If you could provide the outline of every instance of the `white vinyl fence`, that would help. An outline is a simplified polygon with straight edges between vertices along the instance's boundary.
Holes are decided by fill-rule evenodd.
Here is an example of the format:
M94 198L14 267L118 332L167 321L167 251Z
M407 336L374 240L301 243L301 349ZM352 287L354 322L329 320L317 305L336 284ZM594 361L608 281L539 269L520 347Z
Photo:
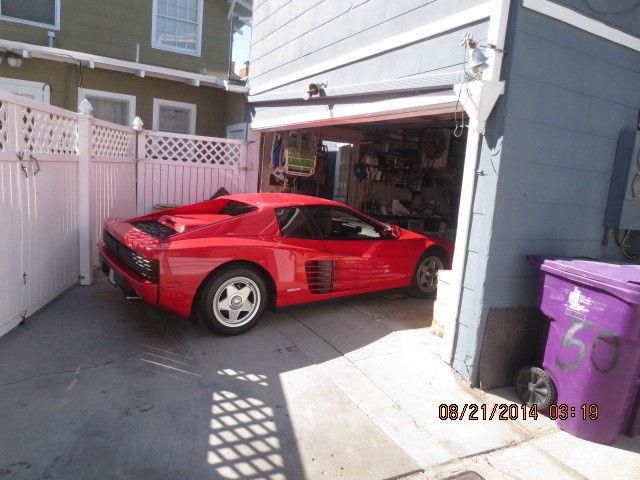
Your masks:
M91 118L90 105L81 103L82 113L76 113L0 91L0 211L2 218L0 229L0 337L73 284L91 285L93 270L98 261L96 245L102 234L102 222L105 217L128 217L149 212L155 203L187 203L209 198L222 186L232 193L256 191L255 171L247 185L247 150L256 151L245 141L141 131Z
M242 193L247 191L247 145L245 141L150 131L145 131L139 135L138 190L138 214L148 213L154 204L187 204L208 199L222 187L230 193Z

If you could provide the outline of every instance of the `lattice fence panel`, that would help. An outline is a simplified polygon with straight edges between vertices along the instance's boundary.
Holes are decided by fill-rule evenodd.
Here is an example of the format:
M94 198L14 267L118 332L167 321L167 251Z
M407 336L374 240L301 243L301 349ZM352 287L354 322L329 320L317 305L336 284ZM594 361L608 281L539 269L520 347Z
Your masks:
M130 158L135 156L135 152L136 136L134 132L130 132L123 129L118 129L96 123L92 123L91 132L91 153L94 158L103 157L109 157Z
M8 109L6 101L0 100L0 151L6 151L8 148Z
M78 154L77 141L77 122L75 118L67 117L54 113L36 110L29 107L20 106L18 112L18 137L23 149L32 153L64 155L74 155Z
M207 139L200 137L194 138L176 137L168 135L160 135L149 132L146 137L144 154L146 159L194 164L204 164L222 167L239 167L242 159L242 151L245 146L241 143L224 142L219 139Z

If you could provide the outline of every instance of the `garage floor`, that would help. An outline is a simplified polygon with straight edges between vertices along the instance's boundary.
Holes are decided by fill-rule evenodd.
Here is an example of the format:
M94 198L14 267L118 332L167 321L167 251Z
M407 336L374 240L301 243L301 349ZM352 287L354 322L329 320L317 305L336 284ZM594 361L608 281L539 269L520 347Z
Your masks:
M640 467L640 441L622 438L618 447L602 447L567 436L546 419L523 422L450 422L438 420L439 403L508 403L510 390L487 394L469 389L439 358L439 339L428 332L431 301L371 295L342 302L268 314L254 330L240 337L220 338L195 325L138 302L126 302L99 274L93 287L76 287L0 340L0 479L120 479L315 478L338 479L443 478L466 469L479 472L488 479L512 470L515 478L539 478L540 468L551 478L597 478L611 471L604 457L615 461L617 478L632 478Z

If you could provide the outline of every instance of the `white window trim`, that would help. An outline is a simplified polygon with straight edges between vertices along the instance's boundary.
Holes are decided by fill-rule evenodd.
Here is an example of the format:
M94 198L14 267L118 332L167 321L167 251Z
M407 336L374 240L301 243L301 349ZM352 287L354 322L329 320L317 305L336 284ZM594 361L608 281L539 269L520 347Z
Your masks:
M198 38L196 44L196 51L193 51L159 44L156 40L157 7L158 0L153 0L152 17L151 44L152 48L165 51L198 57L201 57L202 34L204 19L203 14L204 4L204 0L198 0L198 5L197 9L198 13Z
M127 101L129 105L128 112L128 122L130 127L136 115L136 96L114 92L104 91L82 88L78 88L78 104L88 96L93 96L122 101Z
M43 95L43 99L44 103L50 104L50 85L47 83L24 80L5 77L0 77L0 84L4 83L11 84L28 89L33 89L38 93L41 91ZM36 98L36 100L40 100Z
M158 98L154 98L153 103L153 119L152 126L154 131L159 131L160 111L160 107L163 106L174 107L188 109L190 112L190 117L189 134L195 135L196 128L197 106L196 104L182 102L163 99Z
M5 21L33 26L43 28L51 29L56 30L60 30L60 18L61 4L60 0L55 0L55 24L49 24L27 20L23 19L0 14L0 20ZM0 8L2 3L2 0L0 0Z

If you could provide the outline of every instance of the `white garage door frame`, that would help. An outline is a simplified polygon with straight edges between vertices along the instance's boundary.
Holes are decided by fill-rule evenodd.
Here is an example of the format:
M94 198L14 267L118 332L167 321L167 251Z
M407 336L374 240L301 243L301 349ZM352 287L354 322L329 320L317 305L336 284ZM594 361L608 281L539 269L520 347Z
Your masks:
M316 104L305 113L305 105L294 107L300 109L301 112L272 119L256 120L252 123L251 129L262 132L286 129L312 128L359 123L368 123L414 117L452 113L456 110L457 96L452 89L442 92L359 103L337 103L320 107ZM308 104L313 105L314 101Z

